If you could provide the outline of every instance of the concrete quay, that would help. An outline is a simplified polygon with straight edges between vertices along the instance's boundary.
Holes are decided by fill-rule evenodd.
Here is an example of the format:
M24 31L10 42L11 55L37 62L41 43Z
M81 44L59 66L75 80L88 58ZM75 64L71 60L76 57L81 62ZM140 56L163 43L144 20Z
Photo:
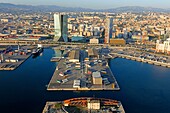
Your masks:
M66 78L59 76L60 71L61 72L64 72L65 71L65 67L63 67L61 63L64 61L62 60L61 60L56 68L56 69L50 82L48 86L47 90L76 90L81 91L85 90L83 91L94 90L120 90L119 86L110 69L110 67L106 66L102 66L101 69L106 69L108 75L106 75L109 79L109 80L111 83L107 85L95 85L90 82L92 81L86 81L85 78L81 78L83 77L81 74L80 70L76 70L74 71L73 69L73 73L72 75L68 75L71 77L67 77L68 81L69 82L63 83L57 83L58 80L61 81ZM81 83L82 81L80 88L74 88L73 85L74 80L78 80L76 79L81 79ZM112 86L113 84L114 82L114 87ZM98 70L100 70L99 68Z
M120 101L110 99L102 98L86 97L80 97L76 98L73 98L62 101L46 102L46 104L44 108L42 113L50 113L48 112L52 111L56 113L72 113L73 111L77 113L86 113L90 112L95 113L111 113L109 112L116 113L125 113L124 109Z
M17 62L4 62L0 63L0 70L15 70L16 69L23 63L31 56L31 53L27 54L29 55L25 55L13 57L13 58L18 59L20 60Z
M77 63L73 62L68 62L68 59L66 58L61 58L51 79L48 85L47 90L64 90L79 91L98 90L120 90L119 86L110 68L106 59L102 59L90 60L87 62L79 62L81 66L80 68L77 68ZM100 72L102 79L103 84L94 84L92 78L92 73L95 72ZM74 85L73 85L75 80L80 80L80 87L74 87ZM68 74L63 74L67 72L67 71L71 72ZM90 66L88 68L84 66L86 65ZM103 80L107 80L105 82L105 84Z
M0 70L15 70L17 68L25 61L31 56L32 52L32 50L36 47L32 46L2 46L1 49L2 47L0 58Z
M54 108L55 108L57 104L62 104L62 101L55 101L57 102L53 101L55 102L46 102L46 104L42 112L43 113L48 113L49 109ZM60 110L56 110L56 113L58 112L61 113L67 113L69 112L65 112L64 108L63 110L62 108L62 106ZM51 107L52 106L54 107Z
M111 55L115 56L113 57L117 56L116 57L124 58L137 61L146 63L155 65L160 66L161 66L165 67L170 68L170 63L165 63L151 60L147 59L140 58L138 57L134 57L129 55L125 55L116 53L111 53Z

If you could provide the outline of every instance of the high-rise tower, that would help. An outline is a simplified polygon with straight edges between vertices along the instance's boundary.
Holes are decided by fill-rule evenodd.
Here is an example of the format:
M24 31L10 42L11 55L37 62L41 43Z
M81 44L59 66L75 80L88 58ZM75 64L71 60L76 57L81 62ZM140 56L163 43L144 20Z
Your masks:
M63 15L59 13L58 14L54 14L54 29L55 35L54 40L57 41L61 41L68 42L68 31L67 22L68 16L67 15Z
M109 17L110 18L106 18L105 25L105 37L104 41L105 43L109 43L110 38L112 38L113 22L113 18Z

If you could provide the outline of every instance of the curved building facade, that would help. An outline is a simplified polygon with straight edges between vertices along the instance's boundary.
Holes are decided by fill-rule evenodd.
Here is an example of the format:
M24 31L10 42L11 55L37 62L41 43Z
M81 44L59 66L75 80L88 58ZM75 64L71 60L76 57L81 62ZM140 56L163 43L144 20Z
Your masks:
M68 16L67 15L63 15L59 13L55 14L54 15L54 28L55 36L54 40L57 41L61 41L68 42L68 29L67 24Z

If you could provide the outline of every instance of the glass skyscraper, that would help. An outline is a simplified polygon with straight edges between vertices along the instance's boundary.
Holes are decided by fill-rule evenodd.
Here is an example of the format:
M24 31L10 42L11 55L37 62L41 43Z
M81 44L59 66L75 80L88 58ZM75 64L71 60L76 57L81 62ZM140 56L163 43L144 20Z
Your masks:
M68 16L67 15L63 15L59 13L58 14L54 14L54 29L55 35L54 40L57 41L61 41L68 42L68 31L67 22Z
M104 42L107 43L109 43L110 38L112 38L113 22L113 18L109 17L111 18L106 18L105 27L105 38Z

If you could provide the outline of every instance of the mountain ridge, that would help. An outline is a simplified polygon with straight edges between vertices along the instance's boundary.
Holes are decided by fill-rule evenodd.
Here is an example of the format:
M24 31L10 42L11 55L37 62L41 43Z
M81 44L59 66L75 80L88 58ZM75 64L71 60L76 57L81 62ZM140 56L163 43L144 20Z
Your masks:
M170 9L156 8L150 7L134 6L126 6L113 8L103 9L94 9L78 7L66 7L54 5L35 5L37 6L29 5L20 5L8 3L0 3L0 12L8 13L23 12L27 13L32 12L110 12L114 13L123 12L170 12Z

